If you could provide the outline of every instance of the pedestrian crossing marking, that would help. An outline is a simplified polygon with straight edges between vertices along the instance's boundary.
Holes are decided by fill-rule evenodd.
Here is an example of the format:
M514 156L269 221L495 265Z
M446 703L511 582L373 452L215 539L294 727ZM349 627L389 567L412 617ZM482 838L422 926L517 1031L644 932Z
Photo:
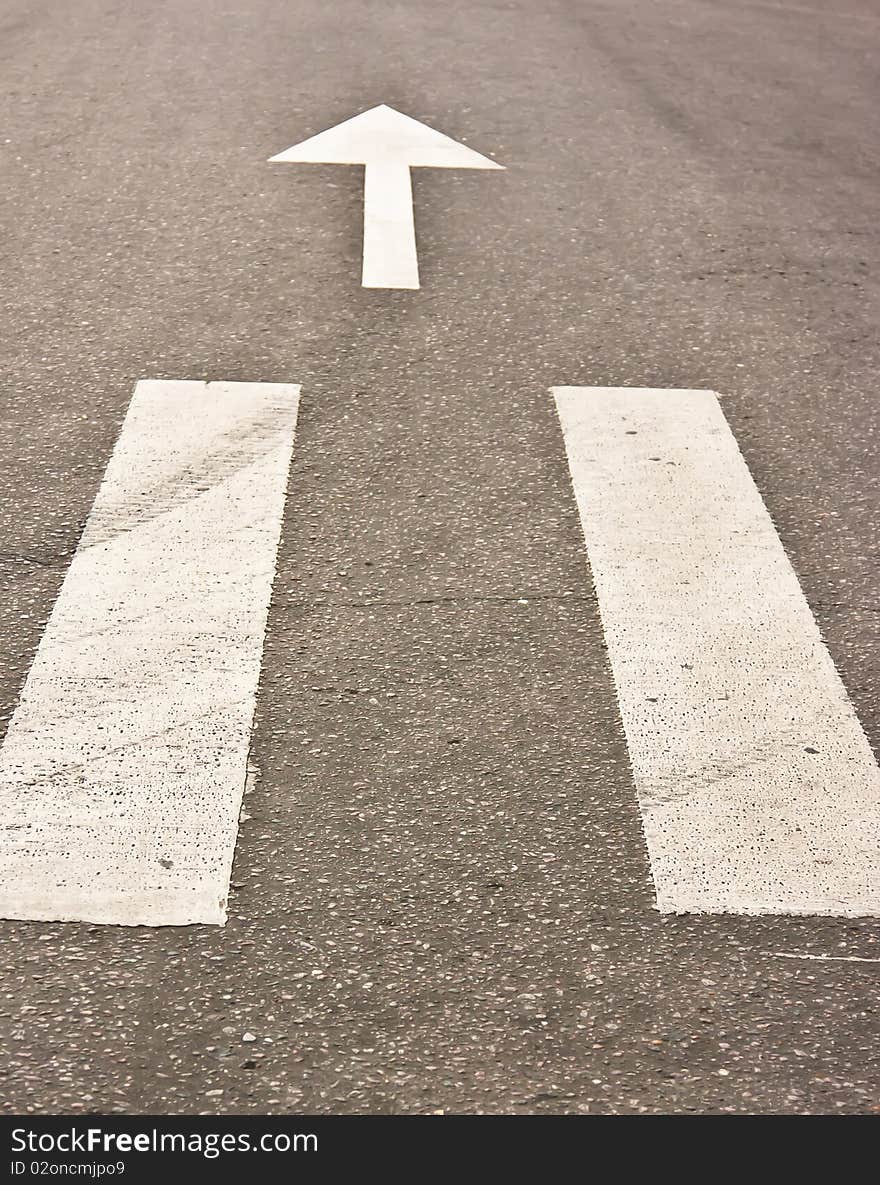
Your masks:
M145 381L138 384L110 463L0 750L0 917L39 920L78 920L129 925L223 923L247 762L257 685L298 410L298 385ZM559 387L553 389L600 607L661 912L779 913L855 916L880 914L880 772L785 552L713 393L708 391Z
M0 751L0 917L21 919L74 920L132 925L222 924L243 790L266 621L298 409L299 387L287 384L143 381L137 385L124 425Z
M595 586L642 816L660 912L817 914L853 916L880 915L880 771L777 533L712 391L559 386L553 389Z

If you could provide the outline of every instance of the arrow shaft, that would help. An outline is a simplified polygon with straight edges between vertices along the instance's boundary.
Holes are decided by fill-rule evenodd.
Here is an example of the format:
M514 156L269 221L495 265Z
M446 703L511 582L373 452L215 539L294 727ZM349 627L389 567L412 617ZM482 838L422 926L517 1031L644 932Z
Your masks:
M365 167L363 260L362 286L370 288L391 288L416 289L420 288L415 233L411 177L409 165L388 162L368 163Z

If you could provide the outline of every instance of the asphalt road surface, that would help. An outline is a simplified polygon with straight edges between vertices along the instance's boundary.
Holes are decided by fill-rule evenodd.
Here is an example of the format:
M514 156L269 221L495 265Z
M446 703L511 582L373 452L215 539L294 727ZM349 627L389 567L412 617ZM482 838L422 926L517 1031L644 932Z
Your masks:
M658 914L618 705L551 386L703 387L721 393L723 409L875 752L879 743L877 115L880 12L876 1L642 0L411 0L138 0L0 0L0 707L7 726L140 378L301 383L302 394L250 754L255 771L236 850L227 925L153 927L2 921L2 1105L11 1112L875 1112L880 1106L880 922L871 918ZM361 288L362 169L266 163L289 146L383 102L505 165L507 171L414 170L420 290Z

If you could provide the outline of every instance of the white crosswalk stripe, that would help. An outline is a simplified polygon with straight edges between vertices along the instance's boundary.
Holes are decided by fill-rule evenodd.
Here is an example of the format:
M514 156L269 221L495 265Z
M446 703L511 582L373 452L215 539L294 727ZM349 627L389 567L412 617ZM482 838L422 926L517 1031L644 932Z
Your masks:
M710 391L559 387L554 388L641 808L660 911L864 915L880 915L880 771L785 552L716 399Z
M291 385L147 381L139 383L111 461L0 751L0 917L153 925L223 921L241 802L266 621L297 415L299 388Z

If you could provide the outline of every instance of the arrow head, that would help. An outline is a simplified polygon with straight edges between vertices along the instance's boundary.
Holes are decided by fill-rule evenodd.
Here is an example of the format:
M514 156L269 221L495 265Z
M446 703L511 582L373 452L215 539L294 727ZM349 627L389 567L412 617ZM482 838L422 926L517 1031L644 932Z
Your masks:
M353 117L270 158L271 162L360 164L392 163L412 167L499 169L504 167L422 123L383 104Z

